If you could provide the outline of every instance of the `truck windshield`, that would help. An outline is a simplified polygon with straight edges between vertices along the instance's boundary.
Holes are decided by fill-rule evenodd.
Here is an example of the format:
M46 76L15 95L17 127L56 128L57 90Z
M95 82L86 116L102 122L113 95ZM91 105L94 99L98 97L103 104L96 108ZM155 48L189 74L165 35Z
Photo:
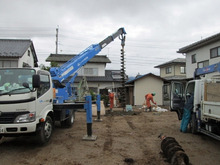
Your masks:
M11 94L20 94L29 92L33 89L32 86L32 77L35 73L35 70L31 69L26 69L20 68L22 69L16 68L12 68L8 69L0 69L0 95ZM26 84L25 86L23 85Z

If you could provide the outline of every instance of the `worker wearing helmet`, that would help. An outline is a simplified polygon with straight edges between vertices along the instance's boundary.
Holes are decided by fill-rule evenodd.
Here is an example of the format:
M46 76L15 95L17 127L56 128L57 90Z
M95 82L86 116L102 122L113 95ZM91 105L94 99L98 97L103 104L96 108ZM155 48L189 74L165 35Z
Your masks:
M150 102L154 103L156 106L156 102L154 102L153 97L154 95L155 97L156 93L150 93L146 95L145 94L145 98L147 107L146 112L148 108L150 112L151 111L152 111L151 103Z
M108 91L109 93L109 97L110 109L111 113L112 111L112 109L114 105L114 94L115 93L111 92L110 88Z

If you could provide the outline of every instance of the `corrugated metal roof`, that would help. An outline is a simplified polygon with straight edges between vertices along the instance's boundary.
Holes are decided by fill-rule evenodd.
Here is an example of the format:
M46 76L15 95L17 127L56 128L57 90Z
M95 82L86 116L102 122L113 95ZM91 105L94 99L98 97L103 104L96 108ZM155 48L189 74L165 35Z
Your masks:
M218 33L216 34L211 36L196 42L184 47L180 48L177 52L178 53L186 53L199 48L212 43L218 41L220 41L220 33Z
M180 63L184 64L186 61L186 59L184 58L179 58L172 60L156 66L153 68L159 68L164 66L171 65L175 64Z
M27 49L31 46L32 42L31 40L23 40L7 39L0 39L0 56L3 57L22 57Z
M50 54L50 56L45 60L48 62L62 62L64 63L76 56L76 54ZM110 59L105 55L97 55L95 56L88 62L93 63L111 63Z

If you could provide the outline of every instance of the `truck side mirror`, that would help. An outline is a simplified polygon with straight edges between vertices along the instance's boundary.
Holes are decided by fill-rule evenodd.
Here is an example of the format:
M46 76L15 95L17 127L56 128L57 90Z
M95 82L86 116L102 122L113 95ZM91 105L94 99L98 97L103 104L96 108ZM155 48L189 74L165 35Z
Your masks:
M32 82L33 88L39 88L40 86L40 76L38 75L33 75L33 77L31 78L33 78Z

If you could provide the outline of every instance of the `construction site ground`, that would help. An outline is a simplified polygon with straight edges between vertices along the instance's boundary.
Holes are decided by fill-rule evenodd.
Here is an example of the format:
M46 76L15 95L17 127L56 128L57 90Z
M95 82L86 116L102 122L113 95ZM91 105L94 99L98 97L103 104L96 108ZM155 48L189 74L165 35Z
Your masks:
M112 113L106 111L106 115L101 116L102 122L97 122L93 121L92 128L92 134L97 136L96 141L87 141L83 140L84 135L87 135L86 112L76 112L75 124L70 128L61 128L58 123L57 123L51 139L49 143L43 146L39 146L37 143L33 142L34 139L29 137L9 138L3 138L0 143L0 165L124 165L128 164L143 165L167 165L169 164L161 151L161 141L157 136L162 133L175 138L185 151L189 158L191 164L196 165L220 165L220 142L208 136L200 134L196 135L189 133L182 133L179 131L180 123L175 112L144 112L143 109L135 109L131 112L123 112L123 110L119 108L114 108ZM97 117L93 117L95 120Z

